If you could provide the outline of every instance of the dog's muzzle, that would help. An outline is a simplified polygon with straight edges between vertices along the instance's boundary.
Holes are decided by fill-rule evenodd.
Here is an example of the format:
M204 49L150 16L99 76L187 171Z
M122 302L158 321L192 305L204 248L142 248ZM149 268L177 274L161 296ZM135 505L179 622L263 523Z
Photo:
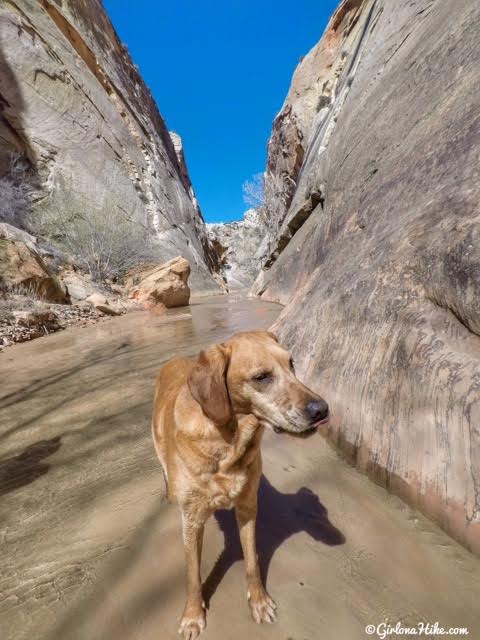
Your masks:
M317 431L318 427L327 424L329 420L329 409L327 403L322 399L309 401L305 407L304 412L306 415L308 422L306 427L300 431L288 430L278 426L273 426L274 432L278 434L286 432L294 436L305 437L312 434Z

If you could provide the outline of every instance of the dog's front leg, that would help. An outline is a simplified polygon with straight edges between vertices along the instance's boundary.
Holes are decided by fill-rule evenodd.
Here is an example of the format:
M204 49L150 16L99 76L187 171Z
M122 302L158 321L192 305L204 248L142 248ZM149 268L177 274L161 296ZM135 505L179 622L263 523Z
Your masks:
M266 622L271 623L276 620L276 604L270 597L262 584L256 549L255 528L257 508L258 477L255 482L251 482L237 500L236 505L236 514L246 568L247 590L247 596L253 619L258 623Z
M203 600L202 602L200 568L204 527L204 523L198 524L191 516L187 510L182 510L183 535L187 575L187 596L182 618L180 624L179 633L182 634L185 640L195 640L206 627L206 619Z

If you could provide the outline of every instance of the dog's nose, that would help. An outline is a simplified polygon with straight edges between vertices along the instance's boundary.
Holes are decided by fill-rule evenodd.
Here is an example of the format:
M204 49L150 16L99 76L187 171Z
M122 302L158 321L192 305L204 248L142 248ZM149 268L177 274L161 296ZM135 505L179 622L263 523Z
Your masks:
M312 422L317 422L324 419L328 416L329 410L328 406L326 402L322 400L312 400L306 405L305 410Z

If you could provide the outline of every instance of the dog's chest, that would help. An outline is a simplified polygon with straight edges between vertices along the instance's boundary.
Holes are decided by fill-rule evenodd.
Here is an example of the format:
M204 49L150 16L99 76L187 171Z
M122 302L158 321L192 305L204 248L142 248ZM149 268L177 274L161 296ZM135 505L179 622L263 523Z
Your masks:
M212 475L208 483L208 488L211 506L215 509L232 507L243 489L247 481L247 473L243 470L238 470L234 471L220 472Z
M238 423L235 434L230 443L223 441L220 446L216 438L208 443L204 439L202 443L203 463L202 461L203 471L200 476L202 481L204 495L210 509L213 510L232 507L248 482L251 474L252 465L259 455L259 449L260 441L263 430L255 419L250 416L244 416ZM206 469L205 459L210 460Z
M212 471L203 474L204 485L208 501L212 509L229 508L233 506L237 498L246 485L248 478L248 465L244 463L243 456L232 464L228 462L232 458L233 450L223 450L219 455L215 456L217 461Z

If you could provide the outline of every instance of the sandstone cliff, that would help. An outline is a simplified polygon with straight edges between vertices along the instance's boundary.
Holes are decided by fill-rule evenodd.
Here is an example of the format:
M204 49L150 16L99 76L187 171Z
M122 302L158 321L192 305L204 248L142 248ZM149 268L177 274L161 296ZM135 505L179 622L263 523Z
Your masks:
M31 217L35 221L47 219L51 227L58 222L59 231L69 215L107 216L113 212L146 227L154 238L153 250L160 263L182 254L192 265L191 285L194 291L219 289L215 255L208 243L204 224L188 175L179 138L175 135L173 142L150 94L108 19L99 0L0 0L0 177L8 171L9 157L22 158L34 201Z
M226 223L207 223L208 234L212 245L217 255L218 261L227 286L230 291L250 288L264 261L267 244L265 240L265 230L264 216L261 210L250 209L244 213L243 220Z
M480 552L480 191L478 152L480 144L480 54L479 41L480 5L466 0L397 0L344 0L332 18L323 37L297 68L285 104L275 121L269 146L268 165L269 257L252 291L287 305L274 329L293 350L299 372L329 400L333 415L329 436L369 476L418 506L471 549Z

